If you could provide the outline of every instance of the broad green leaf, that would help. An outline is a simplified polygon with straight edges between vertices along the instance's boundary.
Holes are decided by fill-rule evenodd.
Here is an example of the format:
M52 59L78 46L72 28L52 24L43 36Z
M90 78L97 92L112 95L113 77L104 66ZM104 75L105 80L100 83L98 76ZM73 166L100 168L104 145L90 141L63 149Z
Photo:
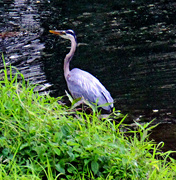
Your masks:
M97 161L92 161L91 164L91 168L95 175L96 173L97 175L99 168L99 163L98 165Z
M56 154L59 155L61 154L61 152L59 148L55 147L53 149Z
M59 163L55 165L55 166L58 172L59 171L61 173L65 174L65 169L62 167L61 166Z

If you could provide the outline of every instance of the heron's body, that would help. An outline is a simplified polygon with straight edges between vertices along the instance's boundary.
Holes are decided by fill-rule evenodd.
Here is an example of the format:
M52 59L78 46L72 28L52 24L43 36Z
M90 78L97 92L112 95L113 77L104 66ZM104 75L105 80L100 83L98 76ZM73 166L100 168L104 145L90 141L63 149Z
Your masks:
M99 80L89 73L80 69L76 68L75 68L73 69L72 69L66 79L68 88L72 95L74 99L81 97L83 97L90 102L94 103L99 102L96 104L100 105L113 102L113 100L110 94L100 82ZM103 106L103 109L110 111L112 107L112 105L108 105L110 106Z
M87 100L91 103L97 103L97 105L102 105L108 103L110 103L110 105L106 105L102 107L104 109L110 112L113 106L113 100L110 94L106 89L100 82L99 80L89 73L80 69L76 68L75 68L70 71L69 68L69 64L73 56L76 49L76 37L73 31L72 30L62 31L55 31L51 30L50 32L56 34L57 34L64 38L69 39L70 39L71 43L71 49L69 53L66 56L64 60L64 74L67 84L69 90L72 95L74 99L81 97L82 97L86 100Z

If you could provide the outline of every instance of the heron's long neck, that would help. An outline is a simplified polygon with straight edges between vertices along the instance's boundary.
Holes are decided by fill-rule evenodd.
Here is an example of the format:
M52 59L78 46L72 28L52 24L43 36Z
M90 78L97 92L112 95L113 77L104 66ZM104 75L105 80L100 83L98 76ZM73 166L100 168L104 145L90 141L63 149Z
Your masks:
M68 75L70 71L69 69L69 65L72 58L75 52L76 48L76 44L75 40L71 40L71 47L70 51L66 56L64 60L64 72L65 80Z

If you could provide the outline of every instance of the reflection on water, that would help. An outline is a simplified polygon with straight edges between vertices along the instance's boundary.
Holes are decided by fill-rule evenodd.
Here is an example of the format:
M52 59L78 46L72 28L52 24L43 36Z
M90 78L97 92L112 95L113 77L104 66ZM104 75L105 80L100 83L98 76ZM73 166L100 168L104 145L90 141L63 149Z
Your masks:
M39 86L35 89L42 89L44 84L45 86L47 82L45 76L45 75L42 69L43 65L40 60L41 56L41 51L45 48L44 43L41 43L39 38L43 31L40 25L39 20L35 17L39 16L37 13L37 9L36 4L29 3L29 1L25 0L17 0L13 1L5 1L1 7L0 12L1 12L0 33L0 52L4 54L5 60L7 64L11 64L17 67L20 72L24 74L25 79L30 81L35 84L39 84L43 86ZM2 58L1 61L0 67L3 68Z

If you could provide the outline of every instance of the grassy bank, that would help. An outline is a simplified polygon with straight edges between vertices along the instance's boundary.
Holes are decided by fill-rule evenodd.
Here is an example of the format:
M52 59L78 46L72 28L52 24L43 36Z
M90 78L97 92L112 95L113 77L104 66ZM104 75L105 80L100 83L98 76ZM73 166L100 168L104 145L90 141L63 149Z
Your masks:
M138 125L137 131L123 131L125 126L110 119L99 120L97 114L89 115L82 112L73 112L68 108L58 104L58 99L48 96L43 96L33 92L34 87L29 84L26 84L24 80L17 82L17 76L23 79L23 75L17 73L13 78L11 73L7 76L6 66L4 72L4 77L0 82L0 173L0 179L37 179L47 179L51 180L56 179L74 179L78 180L91 179L102 179L112 180L117 179L135 180L148 179L152 180L171 179L176 179L176 165L175 160L169 158L169 152L162 154L158 148L160 146L148 140L148 132L150 129L147 123L145 126ZM156 158L161 156L163 158Z

